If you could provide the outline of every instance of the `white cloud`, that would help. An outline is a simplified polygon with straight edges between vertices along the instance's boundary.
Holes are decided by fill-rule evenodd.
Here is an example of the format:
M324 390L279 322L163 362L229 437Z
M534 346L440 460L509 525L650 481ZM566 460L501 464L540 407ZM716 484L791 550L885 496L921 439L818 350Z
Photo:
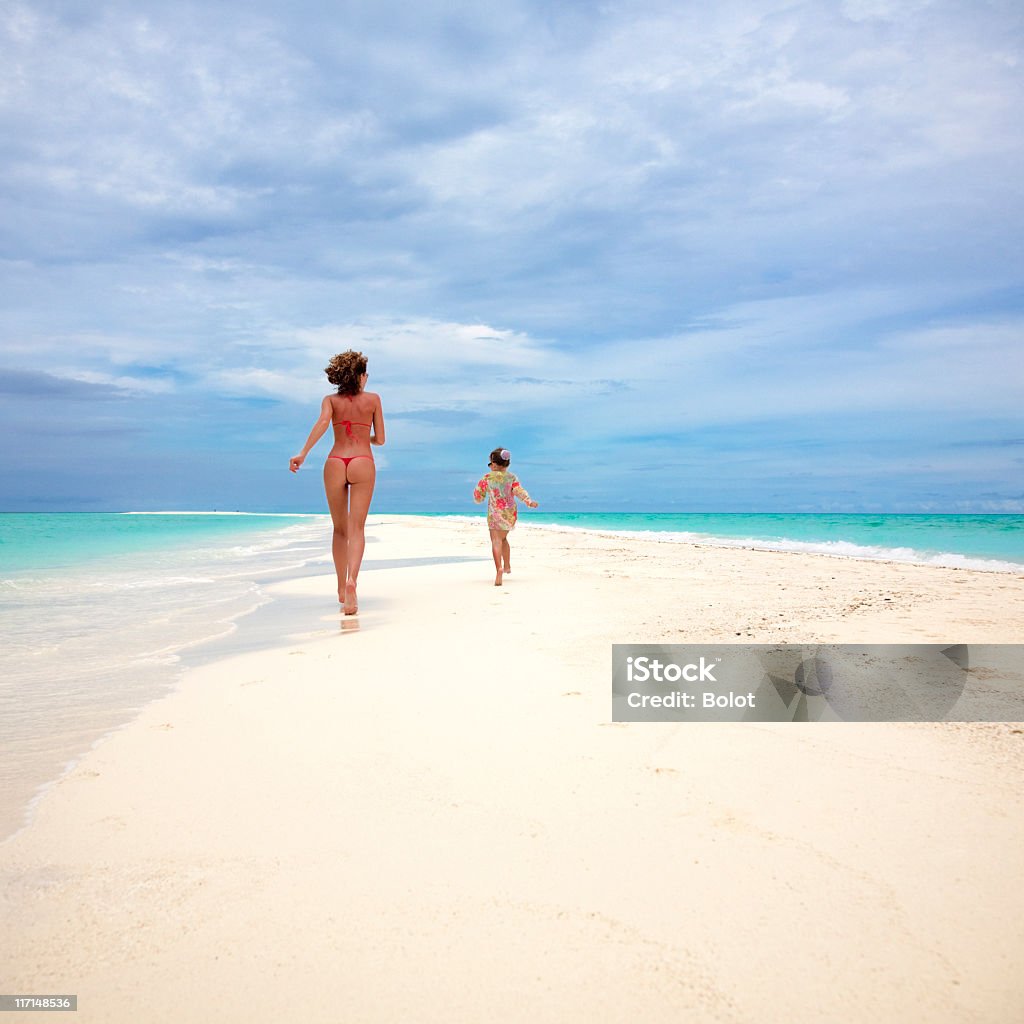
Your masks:
M845 16L854 22L873 21L884 21L891 22L905 20L932 6L933 0L843 0L842 11Z
M126 375L115 375L107 373L81 370L71 370L62 374L65 379L110 386L126 392L138 395L146 395L169 394L173 389L172 384L167 380Z
M999 320L980 320L972 322L928 325L894 333L883 341L879 348L916 357L931 355L944 359L951 355L960 355L974 360L995 358L1008 373L1017 365L1022 371L1020 380L1024 380L1024 317L1010 316Z

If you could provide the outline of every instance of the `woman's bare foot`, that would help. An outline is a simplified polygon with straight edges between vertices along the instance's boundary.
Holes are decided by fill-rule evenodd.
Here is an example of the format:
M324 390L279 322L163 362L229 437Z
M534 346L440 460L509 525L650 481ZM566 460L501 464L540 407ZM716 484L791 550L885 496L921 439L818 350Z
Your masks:
M506 564L503 569L502 571L507 574L511 573L511 569L510 565Z
M353 615L357 613L358 609L356 590L356 585L352 582L345 583L345 593L343 605L344 615Z
M496 574L494 586L498 587L502 586L502 570L499 569Z

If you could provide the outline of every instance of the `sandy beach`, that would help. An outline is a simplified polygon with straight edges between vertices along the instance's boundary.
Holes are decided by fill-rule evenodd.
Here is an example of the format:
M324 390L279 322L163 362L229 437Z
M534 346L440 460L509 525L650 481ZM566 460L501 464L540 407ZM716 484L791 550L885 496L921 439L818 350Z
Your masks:
M317 609L297 632L267 631L273 647L247 650L188 672L175 691L98 744L40 798L31 824L0 847L3 993L77 993L81 1022L595 1021L1002 1022L1024 1019L1024 726L1009 724L626 724L610 722L610 645L632 642L1024 643L1024 576L788 553L726 549L521 526L513 535L513 572L495 589L485 530L480 523L373 516L357 618L338 615L332 576L275 584L281 610L293 600Z

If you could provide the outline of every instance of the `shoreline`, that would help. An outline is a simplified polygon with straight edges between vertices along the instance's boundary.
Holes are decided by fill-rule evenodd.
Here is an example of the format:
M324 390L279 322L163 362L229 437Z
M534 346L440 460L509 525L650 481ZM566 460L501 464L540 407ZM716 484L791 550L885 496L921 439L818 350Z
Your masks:
M183 540L147 553L129 549L108 562L96 554L72 566L41 569L6 591L6 639L0 685L0 704L5 705L3 759L0 765L0 841L25 825L25 815L40 794L108 734L127 725L150 703L173 691L188 668L216 659L248 635L245 624L271 599L265 593L266 584L322 571L319 554L310 559L305 551L306 534L282 543L278 539L294 527L229 537L231 548L222 559L210 546L191 548ZM230 552L238 550L253 552L240 559Z
M544 530L540 523L513 533L513 574L497 589L482 527L423 520L376 524L355 621L337 615L332 575L314 574L268 585L271 603L248 618L259 648L227 650L186 671L172 691L99 741L41 795L32 822L0 845L0 932L11 991L76 991L81 1021L346 1019L621 1020L628 1012L653 1021L761 1019L770 1004L780 1019L809 1023L840 1012L849 1021L1008 1020L1024 1003L1014 953L1024 947L1024 896L1017 885L1024 828L1024 766L1020 729L1011 724L660 725L611 723L609 659L612 642L1024 642L1024 577L964 570L673 544ZM828 969L805 973L793 964L792 935L804 935Z
M965 555L955 552L928 553L914 549L901 549L911 552L907 557L893 557L897 549L881 547L876 555L869 547L848 541L811 541L749 537L733 538L721 535L691 533L684 531L615 529L571 524L534 522L525 521L530 529L546 529L559 532L581 532L669 544L692 544L696 546L737 550L817 555L833 558L852 559L901 565L918 565L926 567L1024 575L1024 562L1012 562L986 556ZM472 515L438 514L450 520L473 520ZM822 550L830 546L849 547L850 551ZM958 558L964 564L956 564Z

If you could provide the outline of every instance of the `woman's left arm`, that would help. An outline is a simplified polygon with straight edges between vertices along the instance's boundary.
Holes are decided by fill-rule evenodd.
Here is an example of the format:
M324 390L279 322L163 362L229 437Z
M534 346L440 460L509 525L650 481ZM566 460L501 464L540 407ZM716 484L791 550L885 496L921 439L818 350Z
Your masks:
M331 424L333 417L333 411L330 396L326 396L323 400L320 416L315 423L300 454L291 458L289 467L291 472L296 472L302 464L309 452L321 438Z
M385 445L385 431L381 400L379 395L375 395L375 406L372 418L373 432L369 442L374 445Z

